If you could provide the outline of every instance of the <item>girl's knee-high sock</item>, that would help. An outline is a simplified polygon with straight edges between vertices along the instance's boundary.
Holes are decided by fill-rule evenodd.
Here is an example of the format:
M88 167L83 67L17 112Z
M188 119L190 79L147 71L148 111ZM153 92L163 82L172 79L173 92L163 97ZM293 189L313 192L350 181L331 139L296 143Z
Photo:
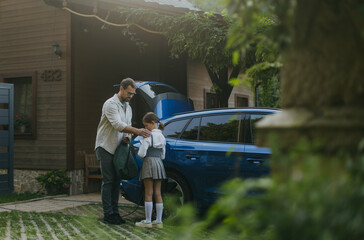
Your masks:
M151 219L153 207L153 202L145 202L145 212L146 220L147 222L151 222Z
M157 216L156 221L158 222L162 222L163 207L163 203L156 203L156 212Z

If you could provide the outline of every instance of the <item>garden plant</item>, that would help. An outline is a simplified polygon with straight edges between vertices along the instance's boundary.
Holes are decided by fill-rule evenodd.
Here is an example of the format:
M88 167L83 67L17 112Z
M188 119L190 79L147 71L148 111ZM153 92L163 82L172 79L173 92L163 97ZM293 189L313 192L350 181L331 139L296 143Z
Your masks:
M70 186L71 182L70 177L68 177L66 171L62 170L51 170L37 177L36 179L46 190L48 194L55 194L66 193Z

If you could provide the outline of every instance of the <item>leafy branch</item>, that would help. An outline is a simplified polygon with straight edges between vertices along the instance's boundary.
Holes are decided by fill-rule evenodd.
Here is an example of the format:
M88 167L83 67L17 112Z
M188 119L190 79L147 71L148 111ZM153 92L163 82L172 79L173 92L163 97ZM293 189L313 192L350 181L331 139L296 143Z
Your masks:
M279 62L276 62L277 48L267 43L266 32L276 23L272 18L256 16L257 23L255 27L244 30L243 33L250 32L256 34L241 34L242 28L242 23L238 21L235 15L217 14L213 12L189 12L181 16L173 16L159 13L154 10L126 8L119 8L120 18L130 25L123 30L123 34L130 37L141 48L148 46L142 39L137 37L137 31L134 25L139 24L144 26L153 31L158 32L165 37L170 47L170 58L178 58L186 54L192 60L197 59L203 62L213 84L213 89L217 95L218 107L227 107L229 97L233 88L234 79L237 79L241 72L245 72L249 73L248 69L258 63L262 63L266 62L265 66L279 66ZM256 79L251 81L258 82L256 74L250 74L249 79ZM262 68L256 67L255 72Z

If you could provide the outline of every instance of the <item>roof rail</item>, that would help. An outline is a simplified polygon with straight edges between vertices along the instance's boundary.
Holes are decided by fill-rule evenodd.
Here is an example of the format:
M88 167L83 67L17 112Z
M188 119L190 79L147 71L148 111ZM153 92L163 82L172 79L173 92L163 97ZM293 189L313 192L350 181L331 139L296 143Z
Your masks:
M190 111L182 112L171 114L171 116L175 116L183 114L192 113L196 113L206 111L204 112L209 111L223 110L236 109L259 109L276 110L282 110L278 108L266 107L234 107L232 108L226 107L224 108L216 108L206 109Z

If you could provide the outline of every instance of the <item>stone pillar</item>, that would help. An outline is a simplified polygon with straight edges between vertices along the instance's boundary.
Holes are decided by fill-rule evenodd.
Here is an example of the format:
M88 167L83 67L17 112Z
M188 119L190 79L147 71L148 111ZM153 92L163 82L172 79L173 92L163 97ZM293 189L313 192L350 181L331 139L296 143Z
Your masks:
M68 175L71 179L72 184L70 185L69 194L72 195L82 194L83 193L84 183L84 169L75 169L77 170L72 170L68 171Z

